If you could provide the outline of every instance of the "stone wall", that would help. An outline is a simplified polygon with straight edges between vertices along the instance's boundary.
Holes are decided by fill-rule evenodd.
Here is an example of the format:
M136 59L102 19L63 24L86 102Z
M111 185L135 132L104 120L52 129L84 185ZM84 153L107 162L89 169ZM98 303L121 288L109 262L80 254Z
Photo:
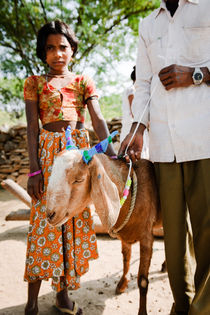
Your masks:
M29 172L29 161L27 149L26 132L26 125L18 125L12 127L6 132L0 130L0 181L7 178L10 178L19 183L25 185L24 183L26 180L27 173Z
M26 189L27 178L27 174L29 171L29 159L28 155L27 146L26 125L18 125L10 128L7 132L0 130L0 182L6 178L10 178L12 179ZM119 131L118 135L113 140L116 151L118 150L119 146L119 138L121 127L121 119L115 119L106 122L111 133L114 129ZM90 136L90 142L91 146L99 142L92 129L88 129Z

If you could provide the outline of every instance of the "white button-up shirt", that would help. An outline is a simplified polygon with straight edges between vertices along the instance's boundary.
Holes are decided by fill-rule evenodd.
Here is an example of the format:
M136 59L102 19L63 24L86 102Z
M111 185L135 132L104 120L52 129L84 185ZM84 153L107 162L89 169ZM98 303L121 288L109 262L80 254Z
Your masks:
M210 0L180 0L178 9L172 18L166 7L165 1L162 1L160 7L140 22L139 29L139 43L136 67L136 90L132 106L132 110L134 115L134 121L138 121L141 116L147 104L149 104L141 121L145 126L150 120L149 143L150 160L154 162L171 162L175 160L178 162L210 158L210 87L203 83L200 86L192 85L186 88L174 88L168 91L164 87L159 79L158 74L161 69L172 64L194 67L202 67L207 66L210 70Z

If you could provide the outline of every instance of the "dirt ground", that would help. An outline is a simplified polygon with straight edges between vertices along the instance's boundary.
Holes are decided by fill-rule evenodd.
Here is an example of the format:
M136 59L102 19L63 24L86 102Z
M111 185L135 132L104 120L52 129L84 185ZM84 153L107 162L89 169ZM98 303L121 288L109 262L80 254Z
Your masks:
M89 272L81 278L81 288L76 291L70 291L71 298L76 301L83 310L84 315L125 315L138 314L139 298L139 293L137 287L137 277L139 262L139 244L134 244L132 248L132 256L129 274L130 279L129 286L125 293L117 296L115 294L115 288L122 274L122 267L121 244L119 240L113 239L106 235L97 235L98 243L99 259L91 262ZM26 239L28 227L28 221L5 221L5 216L14 210L27 208L24 203L18 200L7 191L0 190L0 284L0 314L10 315L14 314L17 315L24 314L24 307L27 297L27 283L23 282L23 276L25 260L26 244ZM148 314L156 315L157 314L168 315L172 304L172 295L169 285L167 273L161 273L161 265L165 258L163 240L156 238L153 247L153 255L150 269L148 297ZM55 293L51 291L50 281L44 281L41 288L39 298L39 314L42 315L46 314L55 315L60 313L53 306L55 299Z

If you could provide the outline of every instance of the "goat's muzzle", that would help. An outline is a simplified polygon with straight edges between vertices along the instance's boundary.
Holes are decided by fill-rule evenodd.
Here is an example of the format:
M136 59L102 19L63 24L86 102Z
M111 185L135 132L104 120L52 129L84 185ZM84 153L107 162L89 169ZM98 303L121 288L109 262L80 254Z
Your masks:
M54 212L50 213L47 214L47 219L49 223L52 221L56 213Z

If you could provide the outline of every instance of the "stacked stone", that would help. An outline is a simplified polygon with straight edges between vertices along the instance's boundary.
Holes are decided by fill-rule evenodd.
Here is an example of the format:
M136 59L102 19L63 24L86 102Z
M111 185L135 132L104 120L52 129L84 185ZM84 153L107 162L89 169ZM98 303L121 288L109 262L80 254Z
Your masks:
M6 132L0 130L0 181L7 178L10 178L17 182L20 182L25 179L29 170L29 159L27 150L26 133L26 125L18 125L12 127Z
M120 140L120 134L122 125L121 120L120 118L113 118L112 120L108 121L107 120L107 125L109 129L110 133L117 130L118 132L118 133L113 139L113 143L117 145L119 144ZM99 140L98 139L95 134L93 130L89 129L90 143L91 147L96 144L97 144Z
M28 171L29 173L29 160L27 148L27 144L26 125L18 125L12 127L6 132L0 129L0 182L5 179L9 178L13 180L25 188L26 188L27 176ZM113 140L116 152L119 147L119 141L121 126L121 120L115 118L110 121L107 121L107 123L110 133L118 129L118 134ZM90 137L90 145L92 146L99 142L93 130L88 128Z
M117 130L118 132L117 136L113 139L113 143L118 142L120 142L120 134L122 125L121 121L122 120L118 118L114 118L110 121L107 121L107 123L110 133Z

